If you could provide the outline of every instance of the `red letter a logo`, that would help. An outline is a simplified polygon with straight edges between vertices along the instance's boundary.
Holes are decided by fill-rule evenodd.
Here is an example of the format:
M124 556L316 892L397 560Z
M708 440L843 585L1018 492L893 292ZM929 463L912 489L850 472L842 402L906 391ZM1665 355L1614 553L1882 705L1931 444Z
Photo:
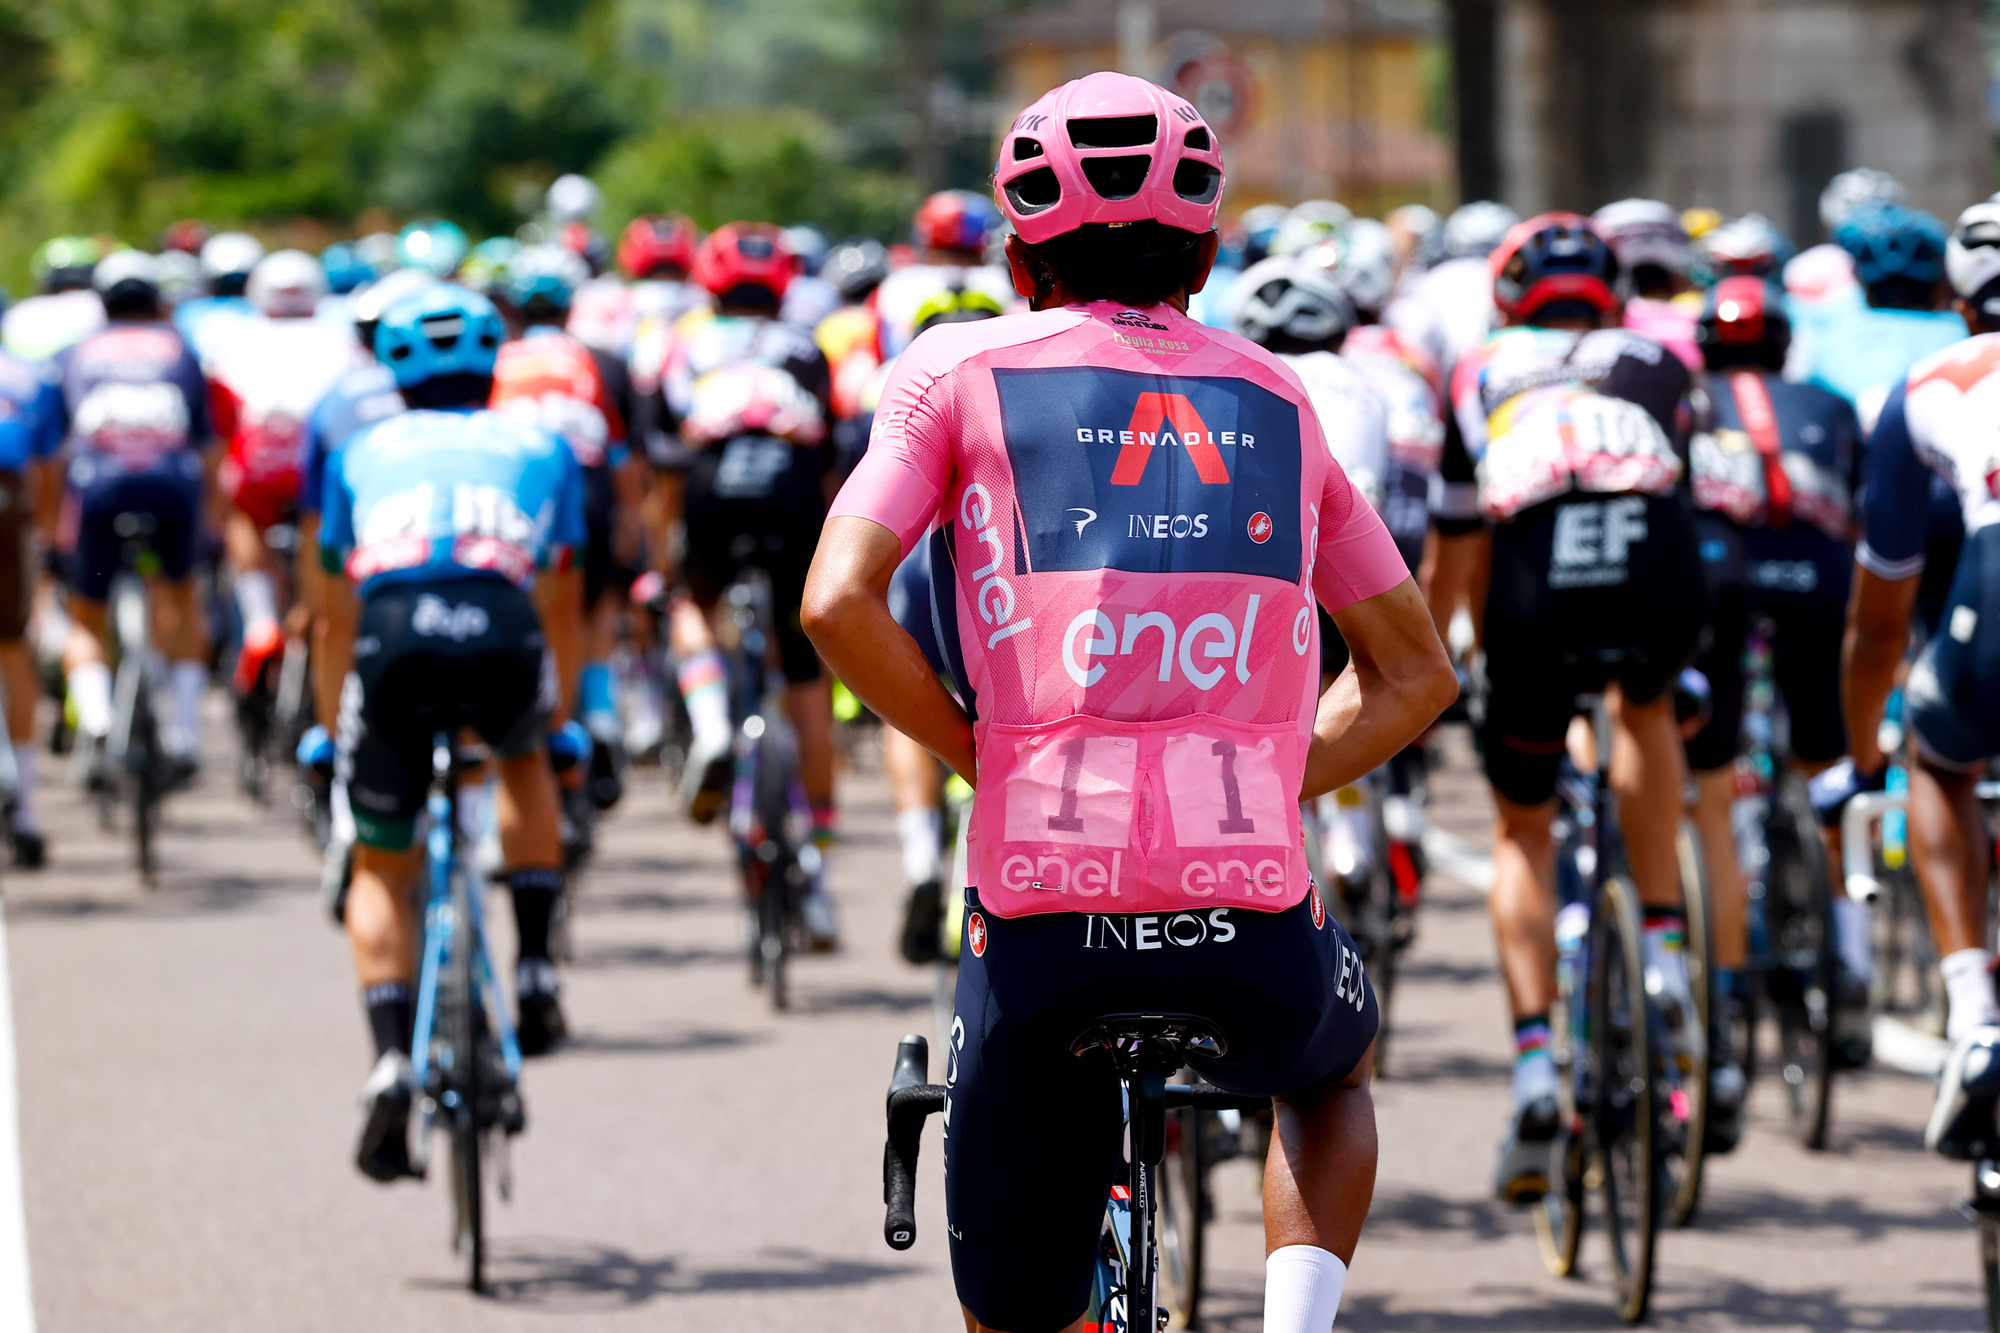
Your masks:
M1227 484L1231 480L1217 445L1199 414L1183 394L1149 392L1139 395L1129 427L1135 438L1123 447L1109 482L1113 485L1132 486L1141 483L1154 448L1173 440L1186 448L1202 484Z

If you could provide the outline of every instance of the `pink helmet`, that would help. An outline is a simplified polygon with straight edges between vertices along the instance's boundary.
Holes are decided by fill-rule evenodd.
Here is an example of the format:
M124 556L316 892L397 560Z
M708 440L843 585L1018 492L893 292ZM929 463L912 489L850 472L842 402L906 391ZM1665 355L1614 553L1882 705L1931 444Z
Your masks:
M1037 244L1085 225L1149 220L1202 234L1215 227L1224 180L1222 159L1212 130L1192 104L1146 80L1114 72L1098 72L1051 90L1022 113L1008 132L995 174L995 200L1024 242Z

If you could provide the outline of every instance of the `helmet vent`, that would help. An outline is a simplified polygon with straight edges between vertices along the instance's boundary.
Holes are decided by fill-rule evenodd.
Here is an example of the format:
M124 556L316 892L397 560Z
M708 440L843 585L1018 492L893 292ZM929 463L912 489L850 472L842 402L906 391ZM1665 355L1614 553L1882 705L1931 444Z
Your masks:
M1031 138L1019 137L1013 140L1013 156L1016 161L1044 156L1044 149L1040 142Z
M1004 189L1013 205L1023 213L1039 212L1053 206L1061 199L1061 186L1055 173L1051 168L1043 167L1025 173L1007 182Z
M1101 149L1146 146L1153 144L1158 136L1157 116L1149 115L1076 119L1068 121L1067 128L1072 146L1078 149Z
M1184 159L1177 165L1173 183L1176 194L1191 203L1204 205L1213 201L1221 185L1221 173L1211 165L1190 159Z
M466 328L466 321L462 313L453 312L425 318L420 322L423 334L434 346L444 349L454 345Z
M1084 175L1095 192L1105 200L1120 200L1134 197L1144 185L1152 165L1152 158L1147 154L1110 157L1086 158L1081 164Z
M1184 138L1184 147L1190 150L1199 151L1209 151L1212 146L1211 136L1206 128L1198 126L1187 132Z

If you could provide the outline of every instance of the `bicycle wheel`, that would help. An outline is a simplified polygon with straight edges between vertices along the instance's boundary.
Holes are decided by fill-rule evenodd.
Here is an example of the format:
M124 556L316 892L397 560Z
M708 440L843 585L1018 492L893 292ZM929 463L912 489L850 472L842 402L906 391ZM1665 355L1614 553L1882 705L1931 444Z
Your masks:
M1552 1276L1569 1277L1575 1274L1585 1209L1586 1184L1585 1167L1588 1152L1587 1131L1573 1113L1565 1116L1566 1128L1558 1162L1560 1173L1534 1210L1538 1241L1546 1267Z
M1634 892L1623 879L1606 880L1592 924L1589 1060L1591 1139L1594 1154L1589 1169L1599 1188L1620 1318L1635 1324L1644 1317L1649 1300L1660 1212L1661 1174L1657 1144L1656 1055L1652 1049L1653 1017L1644 986L1640 913Z
M1171 1327L1194 1328L1198 1319L1205 1255L1205 1227L1209 1205L1207 1182L1208 1161L1206 1113L1188 1106L1167 1111L1165 1130L1165 1155L1158 1174L1160 1259L1163 1280L1162 1298L1169 1309ZM1193 1081L1187 1070L1181 1076Z
M1977 1220L1983 1275L1983 1288L1985 1299L1986 1326L1990 1333L2000 1333L2000 1212L1982 1210L1977 1213Z
M456 998L450 1031L453 1049L449 1078L456 1105L451 1108L453 1220L454 1248L466 1265L468 1290L483 1291L484 1235L479 1108L481 1100L478 1015L479 1001L475 975L476 942L472 936L469 875L459 866L454 870L451 974Z
M1833 1003L1838 969L1830 888L1824 849L1809 813L1802 812L1803 791L1789 778L1778 794L1764 823L1768 848L1766 910L1771 962L1764 985L1778 1023L1780 1068L1794 1128L1808 1149L1820 1150L1826 1146L1833 1076Z
M1663 1156L1668 1176L1668 1222L1675 1227L1687 1226L1697 1211L1705 1153L1710 1085L1709 1049L1712 1045L1712 946L1705 861L1699 839L1690 822L1683 821L1676 843L1683 891L1686 926L1684 948L1697 1029L1705 1039L1687 1068L1670 1071L1668 1103L1663 1109L1672 1132ZM1671 1051L1662 1051L1662 1059L1671 1058Z
M155 886L157 869L153 845L158 801L163 784L161 769L163 761L157 741L157 730L151 709L144 697L144 685L142 681L135 703L127 744L123 779L132 808L132 825L135 863L141 883L148 888Z

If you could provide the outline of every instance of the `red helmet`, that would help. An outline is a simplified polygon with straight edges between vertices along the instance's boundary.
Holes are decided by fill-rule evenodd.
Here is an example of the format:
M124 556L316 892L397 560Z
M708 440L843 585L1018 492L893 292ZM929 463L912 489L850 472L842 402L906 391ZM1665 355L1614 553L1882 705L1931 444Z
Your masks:
M782 299L796 268L778 227L765 223L734 222L717 229L704 240L696 252L692 273L693 280L718 298L745 286L766 289L777 301Z
M1582 301L1607 314L1619 305L1613 289L1620 268L1614 253L1588 219L1575 213L1550 212L1522 221L1509 230L1489 257L1496 306L1511 319L1526 319L1553 301Z
M667 268L677 269L684 275L694 268L699 240L698 229L690 219L679 215L645 215L633 219L621 236L616 255L617 264L633 279L646 279Z
M990 199L965 190L946 190L932 194L916 213L913 224L913 238L918 245L930 248L969 252L982 252L991 235L1004 227L1004 219Z

